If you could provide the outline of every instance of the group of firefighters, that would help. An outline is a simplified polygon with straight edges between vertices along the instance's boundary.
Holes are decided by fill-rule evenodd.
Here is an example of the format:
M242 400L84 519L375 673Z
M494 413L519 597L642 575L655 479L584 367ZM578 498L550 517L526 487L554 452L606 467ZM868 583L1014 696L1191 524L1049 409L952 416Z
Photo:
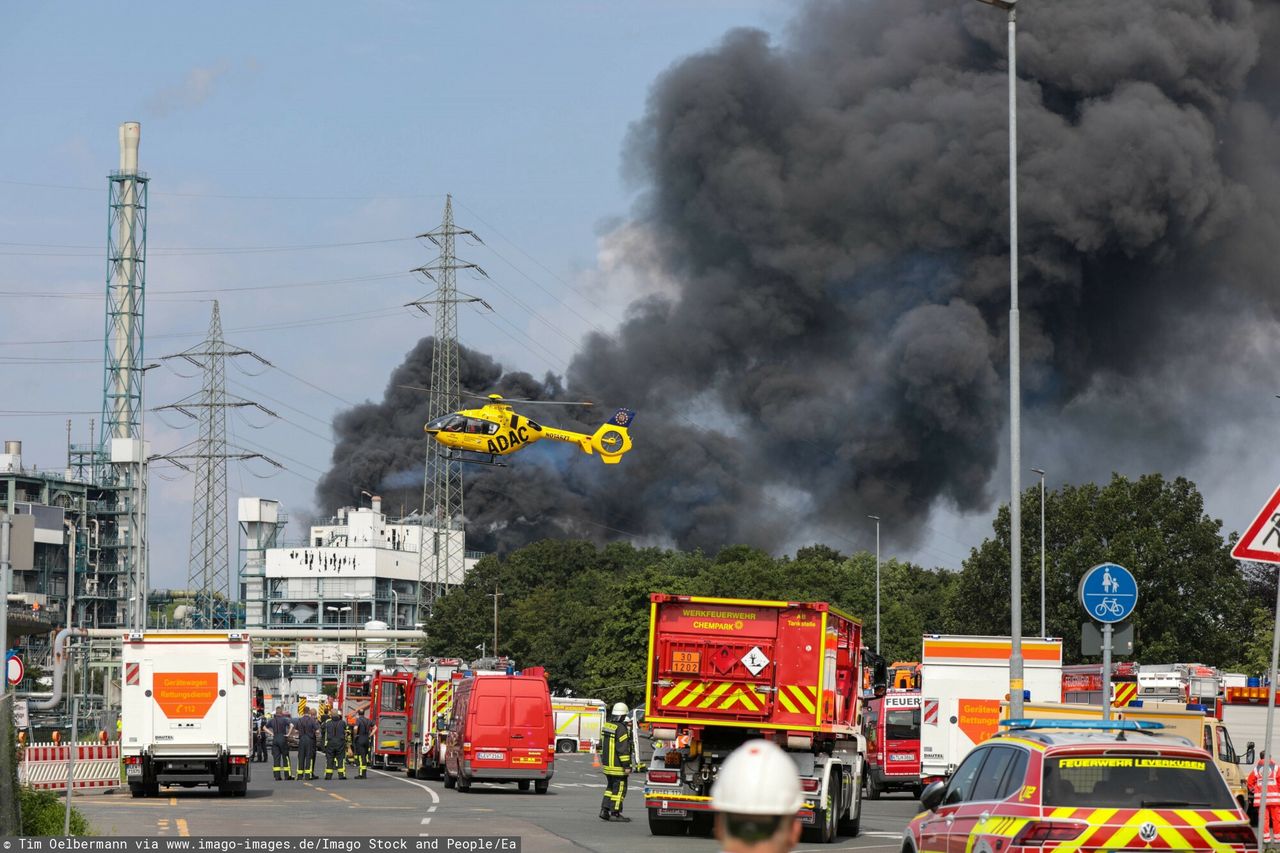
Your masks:
M335 707L324 721L319 718L315 708L304 708L298 717L291 717L283 706L277 706L274 715L268 718L257 712L254 723L254 761L266 761L269 743L275 780L317 780L315 764L318 753L323 752L325 759L324 779L346 779L346 765L349 750L355 762L358 778L366 779L375 726L360 709L351 722L346 722ZM289 739L295 733L297 737L297 767L295 775Z

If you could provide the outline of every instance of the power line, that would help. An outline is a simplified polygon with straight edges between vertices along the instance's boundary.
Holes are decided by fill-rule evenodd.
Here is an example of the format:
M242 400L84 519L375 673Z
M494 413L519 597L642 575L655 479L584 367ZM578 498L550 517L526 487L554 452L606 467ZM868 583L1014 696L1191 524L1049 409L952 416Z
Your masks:
M273 253L332 249L406 242L416 238L406 237L346 242L265 246L191 247L149 247L149 254L165 256L188 256ZM93 245L29 243L0 241L0 246L85 250L90 251L55 252L0 251L0 255L48 257L101 257L101 247Z
M153 195L187 198L202 198L228 200L273 200L296 201L321 201L325 200L346 201L404 200L437 199L441 198L441 194L377 195L263 195L174 192L157 192ZM78 191L100 192L99 188L86 186L0 180L0 185L20 186L36 188Z

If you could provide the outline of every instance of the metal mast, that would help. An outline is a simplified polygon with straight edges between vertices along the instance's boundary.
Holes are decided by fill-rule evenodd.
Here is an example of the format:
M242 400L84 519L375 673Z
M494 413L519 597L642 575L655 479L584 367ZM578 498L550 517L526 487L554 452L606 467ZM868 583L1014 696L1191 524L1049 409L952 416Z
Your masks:
M275 413L257 403L227 395L225 388L225 361L230 357L249 356L269 367L269 362L252 352L226 343L223 338L219 304L214 300L208 336L203 343L165 359L183 359L200 368L204 375L202 392L156 410L174 410L199 421L200 438L173 453L157 457L191 470L183 461L195 461L195 481L189 559L188 588L196 591L195 620L200 626L215 628L230 627L232 623L227 508L227 464L229 460L263 459L277 467L283 467L261 454L244 451L227 443L227 409L253 407L274 417Z
M146 446L142 440L143 334L146 246L147 175L138 171L139 123L127 121L119 127L120 169L109 174L108 254L103 404L100 436L94 468L94 480L109 489L109 499L115 510L114 531L107 531L113 546L115 573L125 576L125 590L116 589L118 600L127 600L126 622L129 627L145 627L147 579L146 562Z
M464 512L461 461L450 457L446 449L430 440L427 450L424 479L422 545L419 551L419 569L417 611L422 622L433 610L435 600L449 581L451 569L456 565L460 570L465 552ZM462 235L480 242L474 232L456 227L453 218L451 195L447 195L442 224L437 229L418 236L434 243L441 250L436 260L414 270L437 284L434 297L409 303L428 314L426 305L436 304L429 418L435 418L461 408L457 322L458 302L476 302L487 305L482 299L457 292L456 271L470 269L483 276L488 276L478 265L458 259L455 254L455 237Z

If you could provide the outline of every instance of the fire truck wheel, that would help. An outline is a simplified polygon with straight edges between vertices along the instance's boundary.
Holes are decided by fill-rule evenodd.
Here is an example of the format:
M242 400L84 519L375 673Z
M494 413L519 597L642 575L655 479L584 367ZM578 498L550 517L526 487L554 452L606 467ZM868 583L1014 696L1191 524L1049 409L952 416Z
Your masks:
M549 780L542 779L544 780L535 780L534 787L535 793L541 795L546 794L549 789Z
M873 800L879 800L881 795L882 791L873 773L866 774L866 786L868 799Z
M530 788L530 784L529 780L522 780L518 782L518 789L523 792L527 792Z
M573 740L562 739L556 742L556 749L558 753L566 754L575 752L576 746Z
M134 798L141 798L146 796L145 790L145 786L141 784L130 784L129 787L131 796Z
M456 780L456 789L461 793L468 793L471 789L471 784L470 780L460 776Z
M851 792L850 805L847 813L839 819L837 826L838 831L841 835L852 838L856 837L860 834L861 814L861 788L856 785L851 785Z
M829 785L823 808L819 810L817 816L821 822L818 826L806 831L807 841L819 843L831 843L836 839L837 812L841 801L838 782L834 775Z
M456 785L456 778L451 775L446 768L443 772L443 784L446 789L453 789Z
M711 814L694 814L688 829L690 836L709 838L713 836L714 832L714 816Z

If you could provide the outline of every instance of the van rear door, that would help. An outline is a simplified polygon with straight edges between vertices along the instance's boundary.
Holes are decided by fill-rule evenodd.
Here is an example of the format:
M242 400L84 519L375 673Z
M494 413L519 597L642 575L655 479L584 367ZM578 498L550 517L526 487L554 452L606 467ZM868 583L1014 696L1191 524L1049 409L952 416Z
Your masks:
M549 755L554 746L554 733L549 696L545 682L540 679L528 678L512 679L511 696L511 722L509 748L513 767L523 769L542 769L546 767Z
M502 676L478 676L472 688L468 712L470 718L470 738L472 749L472 767L476 771L511 768L510 712L511 708L511 678Z

